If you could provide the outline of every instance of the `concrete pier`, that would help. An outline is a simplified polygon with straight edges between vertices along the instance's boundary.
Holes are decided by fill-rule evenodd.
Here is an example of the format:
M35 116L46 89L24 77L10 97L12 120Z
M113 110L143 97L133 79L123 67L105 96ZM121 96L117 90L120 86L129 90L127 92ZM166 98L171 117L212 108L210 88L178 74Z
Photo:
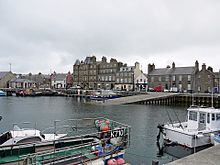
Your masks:
M97 102L93 102L96 104L109 105L116 105L125 104L134 103L138 103L142 104L140 103L146 104L146 101L150 101L149 100L153 101L165 98L172 98L172 96L178 95L175 93L161 93L153 92L151 93L145 94L141 94L132 96L122 97L114 99L110 99Z
M172 162L165 165L220 165L220 145L219 145L206 149L199 152L183 158Z

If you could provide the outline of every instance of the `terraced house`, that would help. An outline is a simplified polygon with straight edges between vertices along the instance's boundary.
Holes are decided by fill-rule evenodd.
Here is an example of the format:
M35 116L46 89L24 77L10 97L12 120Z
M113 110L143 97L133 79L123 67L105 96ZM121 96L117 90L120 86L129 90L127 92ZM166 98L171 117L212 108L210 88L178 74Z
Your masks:
M170 68L169 66L165 68L155 69L155 64L149 64L148 67L148 84L150 88L153 88L157 86L161 86L163 90L164 89L175 92L191 92L191 91L203 93L212 92L215 88L215 92L219 92L219 83L220 73L218 72L213 72L212 66L211 68L210 65L207 69L205 64L203 64L201 70L199 70L199 65L198 61L196 61L194 66L184 67L176 67L174 62Z
M162 68L156 69L154 64L149 64L148 67L148 84L149 88L153 88L157 86L161 86L163 90L164 89L171 91L177 91L182 92L195 90L196 81L195 80L196 75L199 71L199 65L198 61L196 61L194 66L182 67L176 67L174 62L172 63L172 67L168 66L166 68Z

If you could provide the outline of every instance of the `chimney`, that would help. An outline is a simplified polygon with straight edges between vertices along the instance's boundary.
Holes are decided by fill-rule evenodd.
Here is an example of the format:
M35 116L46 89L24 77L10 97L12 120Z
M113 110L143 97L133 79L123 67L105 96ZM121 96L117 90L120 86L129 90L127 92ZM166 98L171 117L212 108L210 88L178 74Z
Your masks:
M199 64L197 60L196 59L195 66L195 70L198 71L199 71Z
M172 65L172 69L175 69L175 63L173 61Z
M206 65L207 64L203 63L202 68L202 70L206 70Z
M155 68L155 65L154 64L150 65L152 64L148 64L148 73L152 72Z

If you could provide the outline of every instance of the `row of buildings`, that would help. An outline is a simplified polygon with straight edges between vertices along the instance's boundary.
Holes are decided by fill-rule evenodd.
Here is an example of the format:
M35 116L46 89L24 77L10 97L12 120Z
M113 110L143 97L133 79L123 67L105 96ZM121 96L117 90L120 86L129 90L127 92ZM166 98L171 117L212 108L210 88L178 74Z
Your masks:
M191 66L181 67L177 67L173 61L172 65L164 68L158 68L153 64L148 64L148 74L142 72L139 62L135 62L134 66L129 66L112 58L108 61L106 57L102 57L100 61L96 60L96 56L90 56L85 58L85 60L76 60L73 66L73 72L72 74L69 72L65 74L57 73L55 72L49 75L40 74L33 75L30 73L26 75L17 75L10 72L0 72L0 88L5 88L9 87L16 88L61 88L66 89L72 87L72 88L93 89L110 89L130 91L140 91L149 89L153 89L156 87L160 87L159 89L168 91L183 92L187 92L191 91L198 92L211 92L214 88L216 93L217 91L218 93L219 85L220 72L213 72L212 67L208 67L203 63L200 70L199 66L199 62L197 61Z
M57 73L55 72L49 75L45 75L41 73L35 74L28 73L27 75L15 74L10 71L7 72L0 72L0 88L18 88L22 89L39 88L56 88L54 89L62 88L66 89L72 87L73 77L71 73L69 72L65 74L66 73Z
M127 90L125 91L132 90L139 90L146 89L147 87L147 75L142 72L140 68L140 65L137 61L134 66L127 66L127 65L117 61L116 59L111 58L109 62L108 62L106 57L102 57L101 61L97 61L95 56L91 56L93 57L88 57L83 61L76 60L75 64L73 66L73 85L82 87L84 89L106 89Z
M199 62L195 60L195 64L191 66L181 67L177 67L173 61L172 66L168 66L164 68L156 68L154 64L148 64L148 74L143 73L138 62L135 63L134 66L127 66L127 65L117 61L116 59L111 59L108 63L106 57L102 57L101 61L97 61L95 56L91 56L93 57L88 57L83 61L76 60L75 64L73 66L73 85L81 87L85 89L99 89L97 88L105 89L128 90L140 90L153 89L159 86L161 90L171 91L178 92L210 92L215 89L215 92L218 92L219 86L220 72L213 72L212 66L206 67L206 64L202 63L201 70L199 67Z

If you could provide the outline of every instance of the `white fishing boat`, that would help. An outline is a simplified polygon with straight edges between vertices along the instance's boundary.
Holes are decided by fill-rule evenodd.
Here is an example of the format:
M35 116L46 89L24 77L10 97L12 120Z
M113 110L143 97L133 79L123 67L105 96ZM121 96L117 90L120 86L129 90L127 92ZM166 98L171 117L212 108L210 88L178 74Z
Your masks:
M19 128L18 125L14 125L14 126L13 130L8 131L4 133L0 134L0 146L6 146L18 144L25 143L36 142L51 141L56 140L65 136L67 135L65 134L53 134L55 133L49 134L44 134L40 131L34 128Z
M220 130L220 109L216 109L212 107L196 106L192 106L187 109L187 118L186 122L171 122L167 124L161 125L158 126L158 127L163 135L164 143L164 145L172 145L170 146L178 145L182 146L185 148L192 149L192 151L197 151L206 146L213 145L213 141L214 135L218 133Z

